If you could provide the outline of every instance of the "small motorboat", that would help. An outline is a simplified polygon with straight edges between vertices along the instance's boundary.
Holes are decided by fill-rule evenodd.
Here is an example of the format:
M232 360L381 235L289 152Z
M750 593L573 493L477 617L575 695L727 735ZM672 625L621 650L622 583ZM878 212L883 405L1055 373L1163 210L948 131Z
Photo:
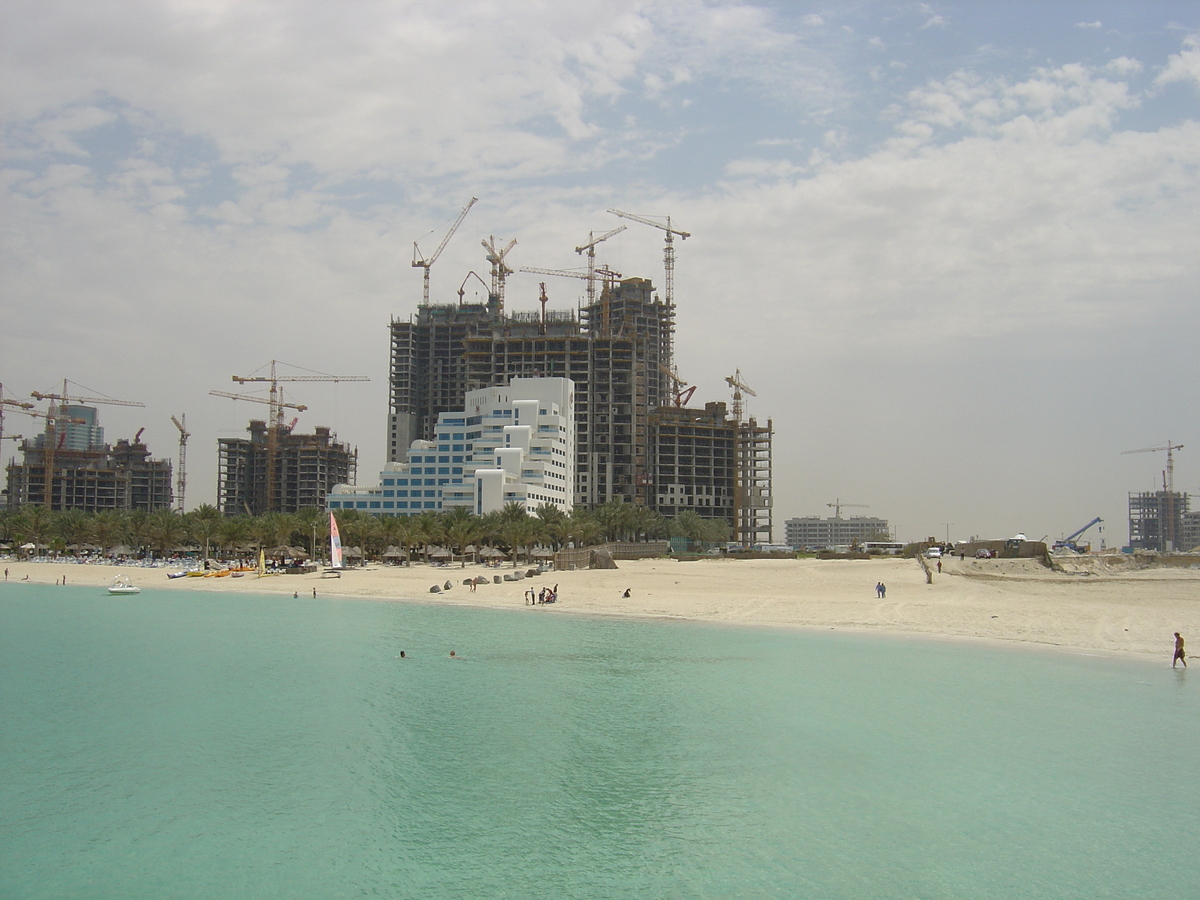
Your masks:
M132 584L128 576L123 574L116 576L108 589L109 595L132 595L140 593L140 588Z

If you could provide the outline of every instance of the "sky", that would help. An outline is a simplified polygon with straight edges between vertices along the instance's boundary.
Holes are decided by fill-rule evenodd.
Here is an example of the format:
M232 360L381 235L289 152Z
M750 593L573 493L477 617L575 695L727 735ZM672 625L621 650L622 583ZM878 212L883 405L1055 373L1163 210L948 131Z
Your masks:
M509 264L571 269L584 263L573 248L623 223L629 229L599 245L597 261L663 285L663 232L607 214L610 207L670 221L691 236L675 243L676 361L698 404L731 398L725 378L737 372L754 391L747 412L774 425L775 538L788 517L843 513L888 518L900 539L1065 535L1100 515L1109 547L1128 542L1127 493L1161 488L1166 453L1124 453L1175 442L1175 489L1200 494L1197 213L1200 194L1200 5L1190 2L723 2L716 0L245 2L241 0L10 0L0 6L0 374L6 398L60 390L145 403L145 407L100 406L108 441L144 432L153 455L175 457L179 436L169 416L187 415L187 508L215 500L217 438L240 435L267 407L209 396L279 359L281 372L369 376L370 383L290 383L288 400L307 405L296 430L327 424L360 453L359 483L374 483L385 458L389 319L412 316L422 297L412 244L430 254L472 196L476 203L431 270L431 302L478 301L489 274L481 240L516 241ZM584 281L516 273L507 280L506 307L533 311L544 279L553 309L577 306ZM33 434L35 419L8 414L5 433Z

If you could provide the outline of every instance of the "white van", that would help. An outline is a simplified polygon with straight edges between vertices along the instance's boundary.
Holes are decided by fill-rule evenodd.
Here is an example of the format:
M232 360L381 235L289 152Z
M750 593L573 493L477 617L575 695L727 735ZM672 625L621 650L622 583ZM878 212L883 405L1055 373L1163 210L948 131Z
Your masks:
M942 555L942 550L937 546L928 548L925 552L926 559L940 558Z

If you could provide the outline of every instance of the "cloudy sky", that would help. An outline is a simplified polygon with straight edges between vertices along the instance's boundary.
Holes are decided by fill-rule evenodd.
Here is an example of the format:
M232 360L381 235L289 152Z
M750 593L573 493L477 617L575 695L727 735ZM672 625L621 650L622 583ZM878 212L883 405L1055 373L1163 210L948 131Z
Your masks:
M289 398L308 405L298 429L327 424L361 452L360 481L373 481L384 459L389 319L413 314L421 297L421 271L411 266L413 241L430 252L471 196L480 198L432 271L432 301L451 303L471 270L488 278L481 238L517 239L513 266L577 267L576 245L619 224L608 207L671 219L693 236L676 247L677 363L700 401L729 398L723 378L737 370L756 393L749 412L775 423L775 520L824 513L837 498L893 522L901 538L1064 534L1101 515L1110 546L1127 541L1126 492L1159 486L1166 454L1122 451L1176 442L1176 488L1200 493L1197 212L1200 195L1200 6L1191 2L706 2L702 0L247 2L240 0L9 0L0 7L1 379L7 397L60 388L145 402L145 408L101 407L109 441L143 428L154 454L174 457L178 439L169 415L188 415L188 507L215 500L216 438L240 434L259 407L207 396L276 359L306 370L370 376L370 384L295 384ZM599 261L662 284L662 232L635 223L602 246ZM539 276L515 274L508 282L508 307L535 310ZM575 307L584 283L550 278L551 307ZM32 434L33 419L8 415L5 431Z

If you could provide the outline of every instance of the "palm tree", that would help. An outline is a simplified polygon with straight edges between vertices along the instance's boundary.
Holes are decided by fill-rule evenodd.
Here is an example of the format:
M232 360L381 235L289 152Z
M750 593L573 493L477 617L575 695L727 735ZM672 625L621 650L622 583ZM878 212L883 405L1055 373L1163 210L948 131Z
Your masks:
M314 562L318 559L318 540L323 543L329 536L328 521L328 515L324 509L319 507L307 507L298 511L295 515L299 530L302 535L301 542L307 541L309 545L309 551Z
M465 567L465 550L466 546L475 542L480 534L480 528L477 522L473 521L471 516L465 518L460 517L446 528L446 540L454 551L460 556L464 556L463 564Z
M221 549L225 551L227 556L231 551L235 554L252 541L252 519L247 516L237 516L222 520L218 530L218 543Z
M597 507L593 512L593 516L603 529L606 541L622 540L627 534L629 529L628 522L632 508L621 500L612 500Z
M91 518L89 534L92 542L99 546L102 554L106 554L111 548L118 544L125 529L124 516L120 512L113 510L109 510L98 513Z
M72 509L59 513L55 521L55 529L66 545L76 545L75 555L78 555L78 545L84 543L89 535L90 527L90 517L82 509Z
M225 522L219 511L211 505L205 504L184 515L185 521L190 539L202 543L202 565L206 568L209 557L210 545L219 540Z
M125 518L125 528L124 539L134 551L135 555L142 555L148 543L149 524L149 513L144 510L133 510L126 513Z
M152 513L149 518L146 535L151 545L157 552L159 556L164 556L187 536L187 528L185 520L179 513L172 509L159 509Z
M21 507L13 528L14 540L23 543L31 542L37 545L43 545L48 543L54 531L55 513L43 505L26 505Z

